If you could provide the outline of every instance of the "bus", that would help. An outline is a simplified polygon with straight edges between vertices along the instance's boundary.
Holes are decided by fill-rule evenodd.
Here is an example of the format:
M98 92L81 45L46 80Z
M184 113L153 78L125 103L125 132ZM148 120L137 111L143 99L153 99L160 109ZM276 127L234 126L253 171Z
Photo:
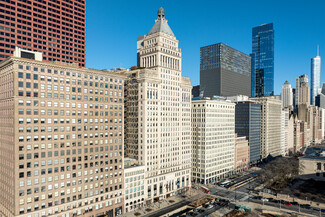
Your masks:
M210 194L210 189L204 186L201 186L201 187L206 194Z
M231 183L232 182L228 180L226 181L225 181L221 183L220 184L221 187L225 187Z

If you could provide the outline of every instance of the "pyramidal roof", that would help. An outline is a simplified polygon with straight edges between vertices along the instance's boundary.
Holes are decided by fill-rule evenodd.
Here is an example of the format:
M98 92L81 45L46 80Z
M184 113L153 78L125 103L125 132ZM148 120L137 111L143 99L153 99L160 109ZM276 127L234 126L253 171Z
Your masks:
M158 11L158 18L156 20L154 25L149 32L148 35L151 35L159 32L163 32L164 33L175 37L175 36L173 32L169 26L166 19L165 18L165 12L163 8L161 6Z

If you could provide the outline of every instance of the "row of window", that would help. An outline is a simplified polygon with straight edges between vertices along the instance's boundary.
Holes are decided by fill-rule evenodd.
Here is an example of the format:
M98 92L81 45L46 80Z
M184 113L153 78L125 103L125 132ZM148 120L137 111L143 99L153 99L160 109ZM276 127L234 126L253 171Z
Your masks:
M82 81L80 80L71 79L71 84L76 85L81 85L93 87L97 87L109 89L113 89L118 90L116 89L122 90L122 85L116 85L105 83L101 83L89 81L84 81L82 84ZM25 78L30 80L32 75L33 77L34 82L39 80L42 81L52 82L52 77L50 76L46 76L46 77L42 75L40 76L37 74L25 73ZM63 84L70 84L70 79L66 78L67 79L61 78L53 77L53 82L55 82ZM24 78L24 73L22 72L18 72L18 78Z
M83 76L79 73L71 72L73 73L61 71L49 69L45 70L44 68L33 67L33 71L36 72L44 72L45 74L45 71L50 74L58 74L68 76L77 77L81 78L82 77L86 79L88 78L91 79L105 81L115 82L122 83L122 80L109 78L108 77L98 76L83 74ZM31 66L27 66L19 65L18 67L19 69L32 70L32 68Z

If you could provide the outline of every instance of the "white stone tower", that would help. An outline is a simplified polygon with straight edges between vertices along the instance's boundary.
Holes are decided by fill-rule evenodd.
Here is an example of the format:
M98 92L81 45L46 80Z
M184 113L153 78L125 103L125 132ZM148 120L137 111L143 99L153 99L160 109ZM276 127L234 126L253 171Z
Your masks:
M137 83L136 92L138 98L134 98L138 103L132 102L131 94L128 100L130 104L135 105L139 115L137 116L139 120L138 125L139 135L138 144L130 144L130 149L137 149L135 152L126 150L130 157L136 157L140 163L146 166L146 193L148 197L148 202L160 200L176 194L186 192L190 186L191 162L191 90L190 79L182 76L182 72L181 61L182 61L181 50L178 46L179 43L167 22L164 9L160 8L154 25L147 35L138 37L138 65L143 69L131 71L129 77L133 76L134 82ZM129 86L134 88L134 83Z

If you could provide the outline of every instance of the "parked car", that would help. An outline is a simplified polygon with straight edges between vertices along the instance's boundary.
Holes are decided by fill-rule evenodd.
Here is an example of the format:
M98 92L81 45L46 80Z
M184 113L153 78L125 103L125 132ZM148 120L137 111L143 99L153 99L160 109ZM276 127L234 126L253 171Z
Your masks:
M206 208L209 209L213 208L213 205L210 205Z
M303 204L299 206L306 209L312 209L311 205L309 204Z
M293 205L289 202L285 202L284 205L288 205L290 206Z
M299 203L297 202L292 202L292 205L299 205Z
M267 202L270 201L266 198L261 198L261 201Z
M205 212L205 210L201 209L200 208L198 212L201 213Z

